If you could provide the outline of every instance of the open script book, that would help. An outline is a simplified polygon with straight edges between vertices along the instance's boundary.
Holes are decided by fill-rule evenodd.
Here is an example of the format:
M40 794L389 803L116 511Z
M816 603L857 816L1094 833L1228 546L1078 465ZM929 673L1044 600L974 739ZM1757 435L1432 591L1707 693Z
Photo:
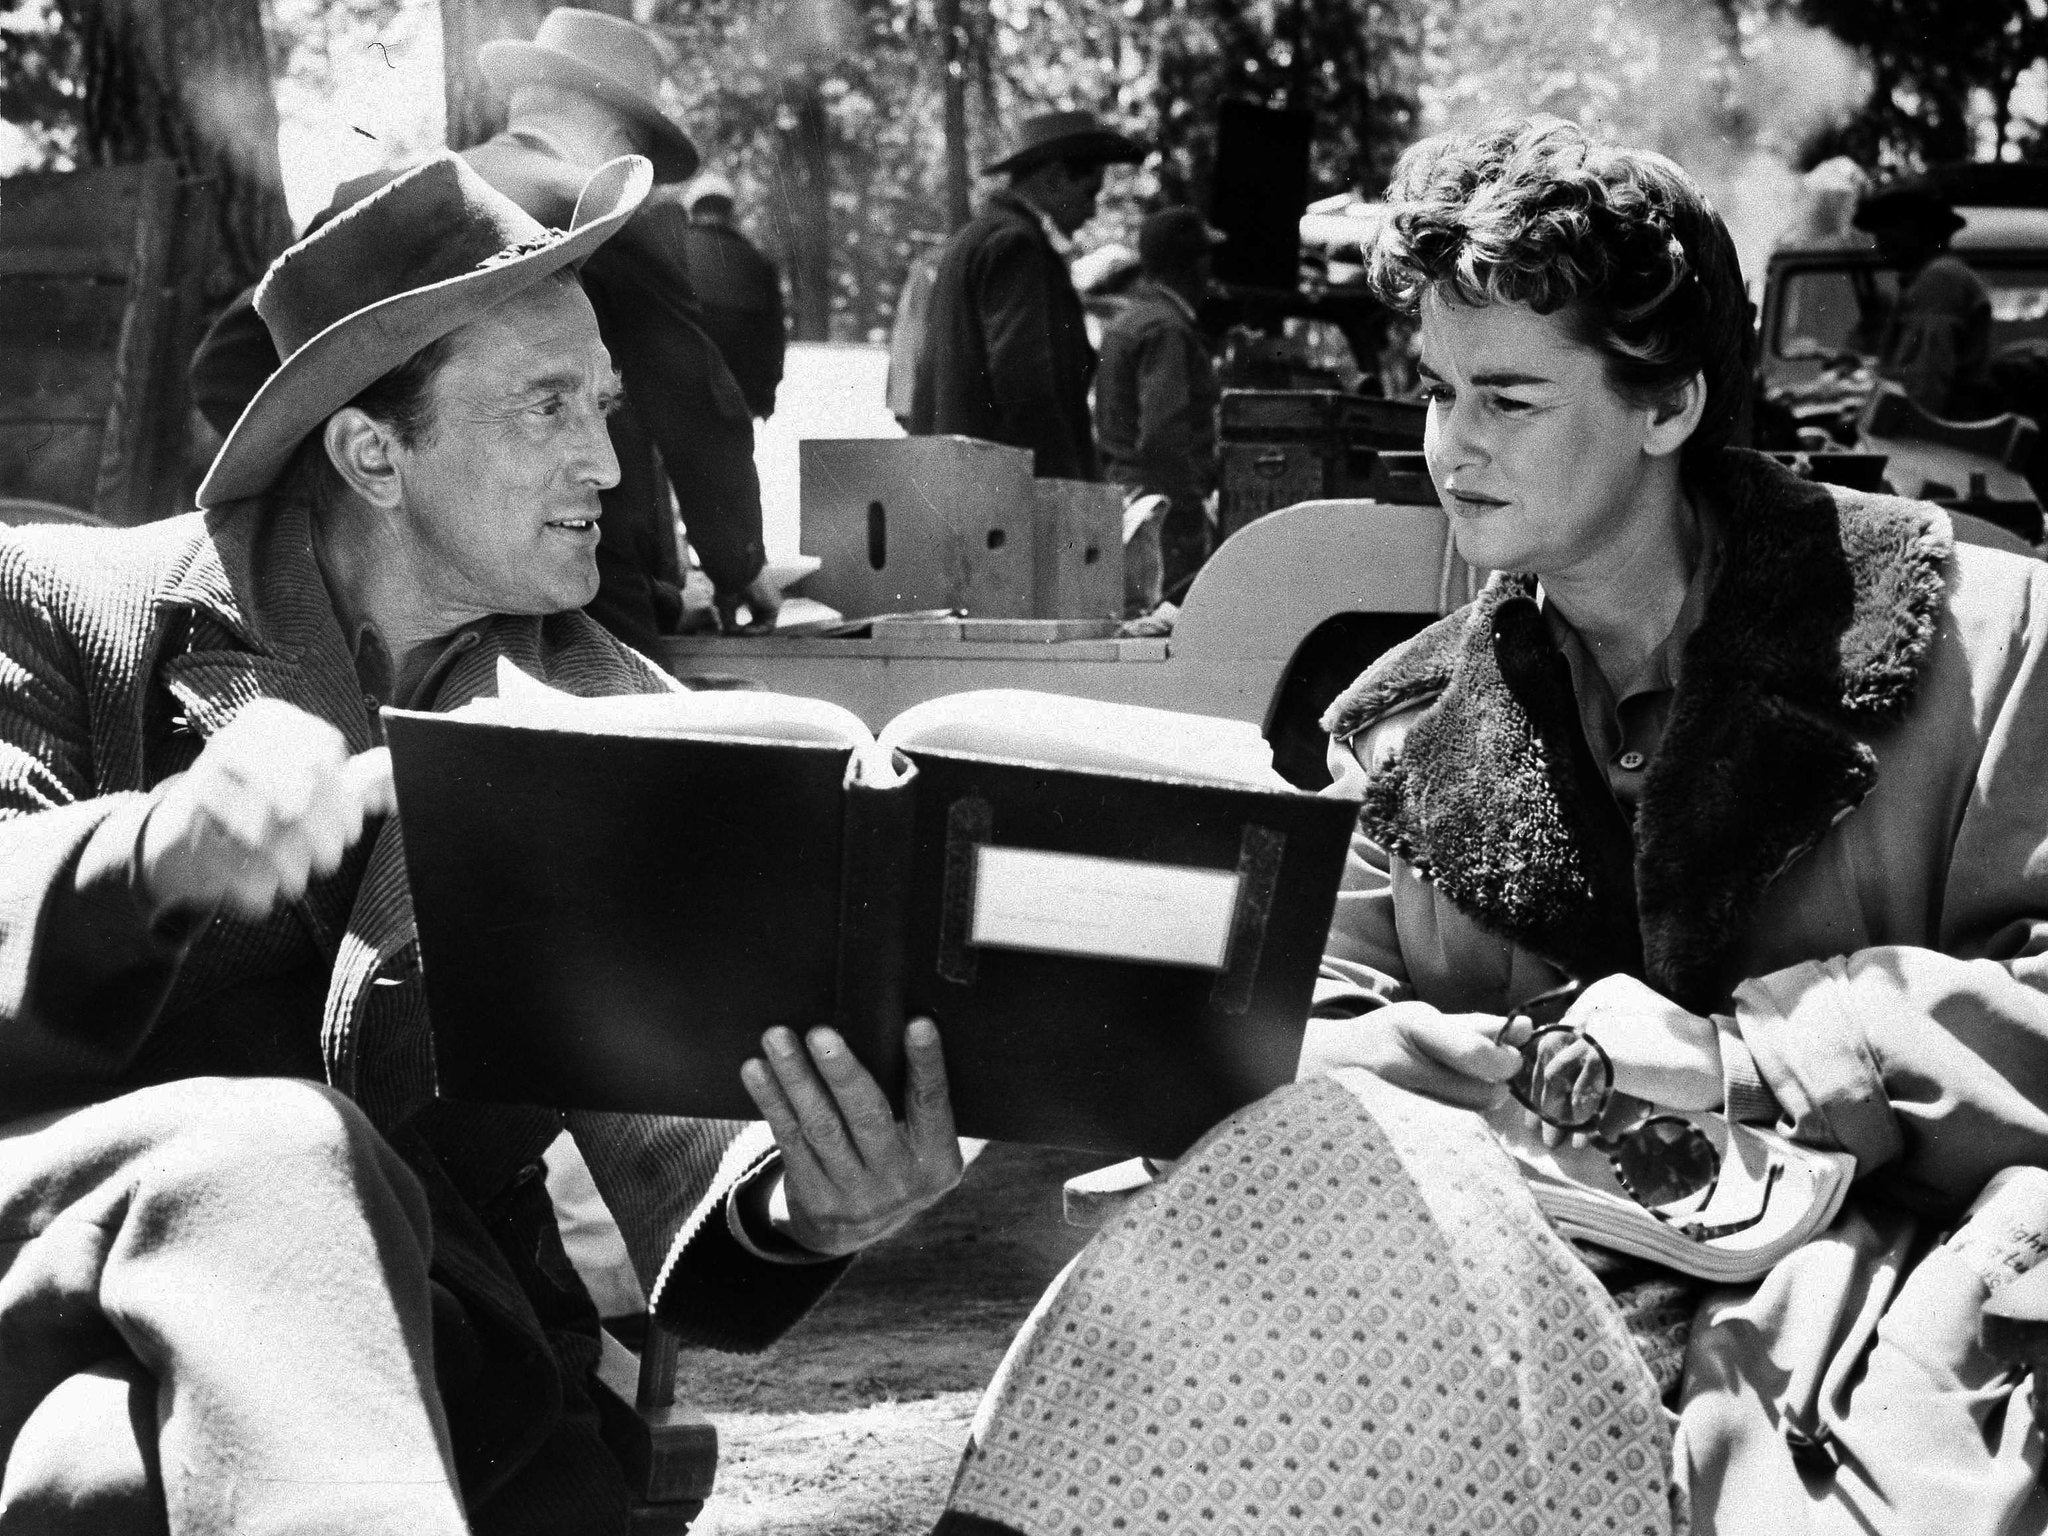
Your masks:
M1660 1220L1623 1189L1605 1153L1589 1146L1545 1146L1534 1118L1512 1099L1488 1116L1530 1186L1539 1207L1562 1235L1662 1263L1672 1269L1728 1284L1759 1278L1781 1258L1830 1226L1856 1173L1853 1155L1804 1147L1767 1128L1735 1122L1711 1111L1684 1114L1715 1143L1721 1168L1710 1194L1661 1207L1670 1220ZM1687 1228L1739 1228L1703 1239L1687 1235Z
M501 663L500 696L445 715L386 711L441 1093L462 1098L712 1117L755 1117L737 1073L768 1027L834 1024L900 1105L902 1022L923 1012L939 1023L959 1133L1122 1154L1176 1155L1221 1117L1291 1078L1356 806L1287 786L1251 724L1014 690L961 694L916 706L875 738L852 713L824 701L737 690L585 700L548 690Z

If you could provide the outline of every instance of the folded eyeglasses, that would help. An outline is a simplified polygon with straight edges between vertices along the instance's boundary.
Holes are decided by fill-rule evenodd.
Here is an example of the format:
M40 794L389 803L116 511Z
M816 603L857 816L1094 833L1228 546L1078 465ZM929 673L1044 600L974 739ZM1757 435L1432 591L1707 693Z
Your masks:
M1546 1125L1583 1138L1587 1144L1606 1155L1620 1187L1655 1218L1698 1242L1749 1229L1763 1219L1783 1165L1773 1160L1766 1176L1763 1201L1754 1214L1738 1221L1709 1225L1659 1208L1696 1197L1700 1208L1709 1203L1717 1186L1723 1161L1711 1138L1688 1118L1616 1092L1611 1057L1595 1037L1560 1021L1582 989L1574 982L1536 996L1512 1011L1496 1042L1503 1044L1521 1022L1535 1027L1519 1048L1522 1060L1507 1086L1513 1098ZM1640 1104L1644 1117L1617 1127L1612 1121ZM1577 1052L1577 1066L1559 1059ZM1559 1083L1560 1072L1570 1077L1569 1085Z

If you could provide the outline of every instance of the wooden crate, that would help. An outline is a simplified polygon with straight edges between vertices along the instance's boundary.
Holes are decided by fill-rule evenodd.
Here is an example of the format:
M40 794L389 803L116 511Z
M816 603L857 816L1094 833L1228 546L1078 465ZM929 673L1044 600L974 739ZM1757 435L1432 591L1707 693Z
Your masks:
M1314 499L1369 496L1380 452L1421 448L1425 409L1419 402L1380 399L1326 391L1225 390L1222 396L1219 420L1221 447L1220 535L1225 536L1279 508Z
M1115 485L1058 479L1037 479L1032 484L1037 501L1035 595L1036 617L1043 619L1095 619L1120 617L1123 607L1122 491Z
M1033 489L1030 452L956 435L889 440L805 440L800 443L800 533L803 552L820 557L822 567L806 581L805 592L851 617L955 607L979 618L1035 617L1037 497Z
M54 501L121 524L145 521L184 509L188 492L186 366L203 326L201 281L211 251L214 187L210 181L183 178L167 160L79 172L29 174L0 181L0 404L0 495Z

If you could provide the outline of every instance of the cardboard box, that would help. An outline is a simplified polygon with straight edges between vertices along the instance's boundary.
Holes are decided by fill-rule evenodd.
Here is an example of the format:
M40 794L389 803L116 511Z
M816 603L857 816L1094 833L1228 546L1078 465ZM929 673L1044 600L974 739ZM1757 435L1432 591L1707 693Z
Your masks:
M957 606L975 617L1022 618L1035 616L1037 498L1033 490L1031 453L956 435L846 441L814 438L800 442L800 533L802 549L823 562L805 591L850 617Z
M1108 484L1040 478L1032 483L1037 503L1035 593L1035 616L1044 619L1093 619L1121 617L1124 601L1121 488Z

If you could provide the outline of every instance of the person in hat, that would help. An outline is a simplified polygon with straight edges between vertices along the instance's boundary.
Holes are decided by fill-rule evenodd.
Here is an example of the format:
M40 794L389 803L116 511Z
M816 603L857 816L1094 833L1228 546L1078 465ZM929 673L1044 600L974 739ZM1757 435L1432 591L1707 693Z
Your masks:
M562 1252L538 1159L562 1115L437 1101L380 705L444 710L492 690L501 658L576 694L663 691L674 682L579 611L596 590L601 497L621 475L605 422L620 386L577 271L633 218L652 184L644 158L607 162L551 230L445 152L399 176L282 254L254 301L283 361L234 423L188 515L138 527L0 529L0 1157L0 1520L39 1530L617 1535L628 1529L627 1487L599 1437L591 1393L598 1319ZM921 1020L905 1034L916 1106L902 1124L835 1036L772 1031L744 1074L766 1126L604 1115L566 1117L647 1281L676 1232L685 1293L707 1298L682 1326L700 1344L759 1348L823 1292L852 1251L938 1197L959 1175L935 1032Z
M717 346L755 417L763 420L773 413L777 388L783 376L786 345L782 284L777 266L745 237L736 223L736 192L730 180L716 173L704 173L691 182L681 196L691 222L682 235L682 251L699 298L702 326Z
M1991 370L1991 306L1989 290L1980 275L1947 250L1950 239L1966 222L1937 189L1911 178L1864 197L1852 218L1855 226L1871 234L1881 253L1899 270L1900 293L1885 327L1878 363L1879 376L1899 384L1916 403L1935 416L1966 421L1996 415L2002 408Z
M1101 478L1087 402L1097 358L1087 336L1083 306L1068 273L1063 251L1067 239L1093 217L1107 165L1142 161L1144 148L1084 111L1058 111L1025 119L1013 150L984 169L1008 179L981 214L955 234L940 254L915 378L909 430L919 434L961 434L1030 449L1038 476L1090 480Z
M1130 498L1163 495L1169 504L1159 525L1162 592L1172 594L1186 584L1208 556L1208 503L1216 482L1216 412L1220 397L1215 358L1197 320L1196 307L1209 286L1214 249L1225 238L1191 207L1171 207L1150 214L1141 226L1137 249L1144 282L1105 330L1094 402L1096 428L1108 479L1123 486ZM1147 611L1158 602L1158 593L1134 594Z
M750 409L717 347L701 326L702 312L684 253L688 217L667 198L655 198L591 262L584 276L606 342L625 379L628 407L614 418L613 439L621 460L622 482L607 498L608 525L598 555L604 580L592 616L644 652L681 620L681 574L667 497L671 486L689 538L715 589L717 613L724 628L772 629L780 597L762 574L765 558ZM543 223L555 224L567 209L583 176L613 153L640 152L654 160L657 184L684 184L700 167L696 147L659 105L665 64L651 34L630 22L598 12L565 7L550 11L532 41L487 42L477 53L480 70L508 100L508 127L465 155L482 175Z
M590 612L616 635L647 654L682 618L682 572L668 500L671 485L690 540L715 588L718 615L726 628L771 628L780 596L762 575L765 559L750 410L717 347L698 324L702 315L683 252L688 215L668 201L652 198L584 268L584 285L627 387L628 403L613 415L611 431L621 482L605 492L600 588ZM684 184L700 164L694 144L661 108L658 90L666 69L652 36L632 23L598 12L562 7L550 12L532 41L497 40L479 49L479 64L490 83L510 100L508 128L463 155L491 184L545 225L560 225L590 170L616 155L637 152L652 160L658 184ZM223 432L276 360L246 294L213 325L191 364L195 399ZM317 226L390 178L387 170L342 183Z

